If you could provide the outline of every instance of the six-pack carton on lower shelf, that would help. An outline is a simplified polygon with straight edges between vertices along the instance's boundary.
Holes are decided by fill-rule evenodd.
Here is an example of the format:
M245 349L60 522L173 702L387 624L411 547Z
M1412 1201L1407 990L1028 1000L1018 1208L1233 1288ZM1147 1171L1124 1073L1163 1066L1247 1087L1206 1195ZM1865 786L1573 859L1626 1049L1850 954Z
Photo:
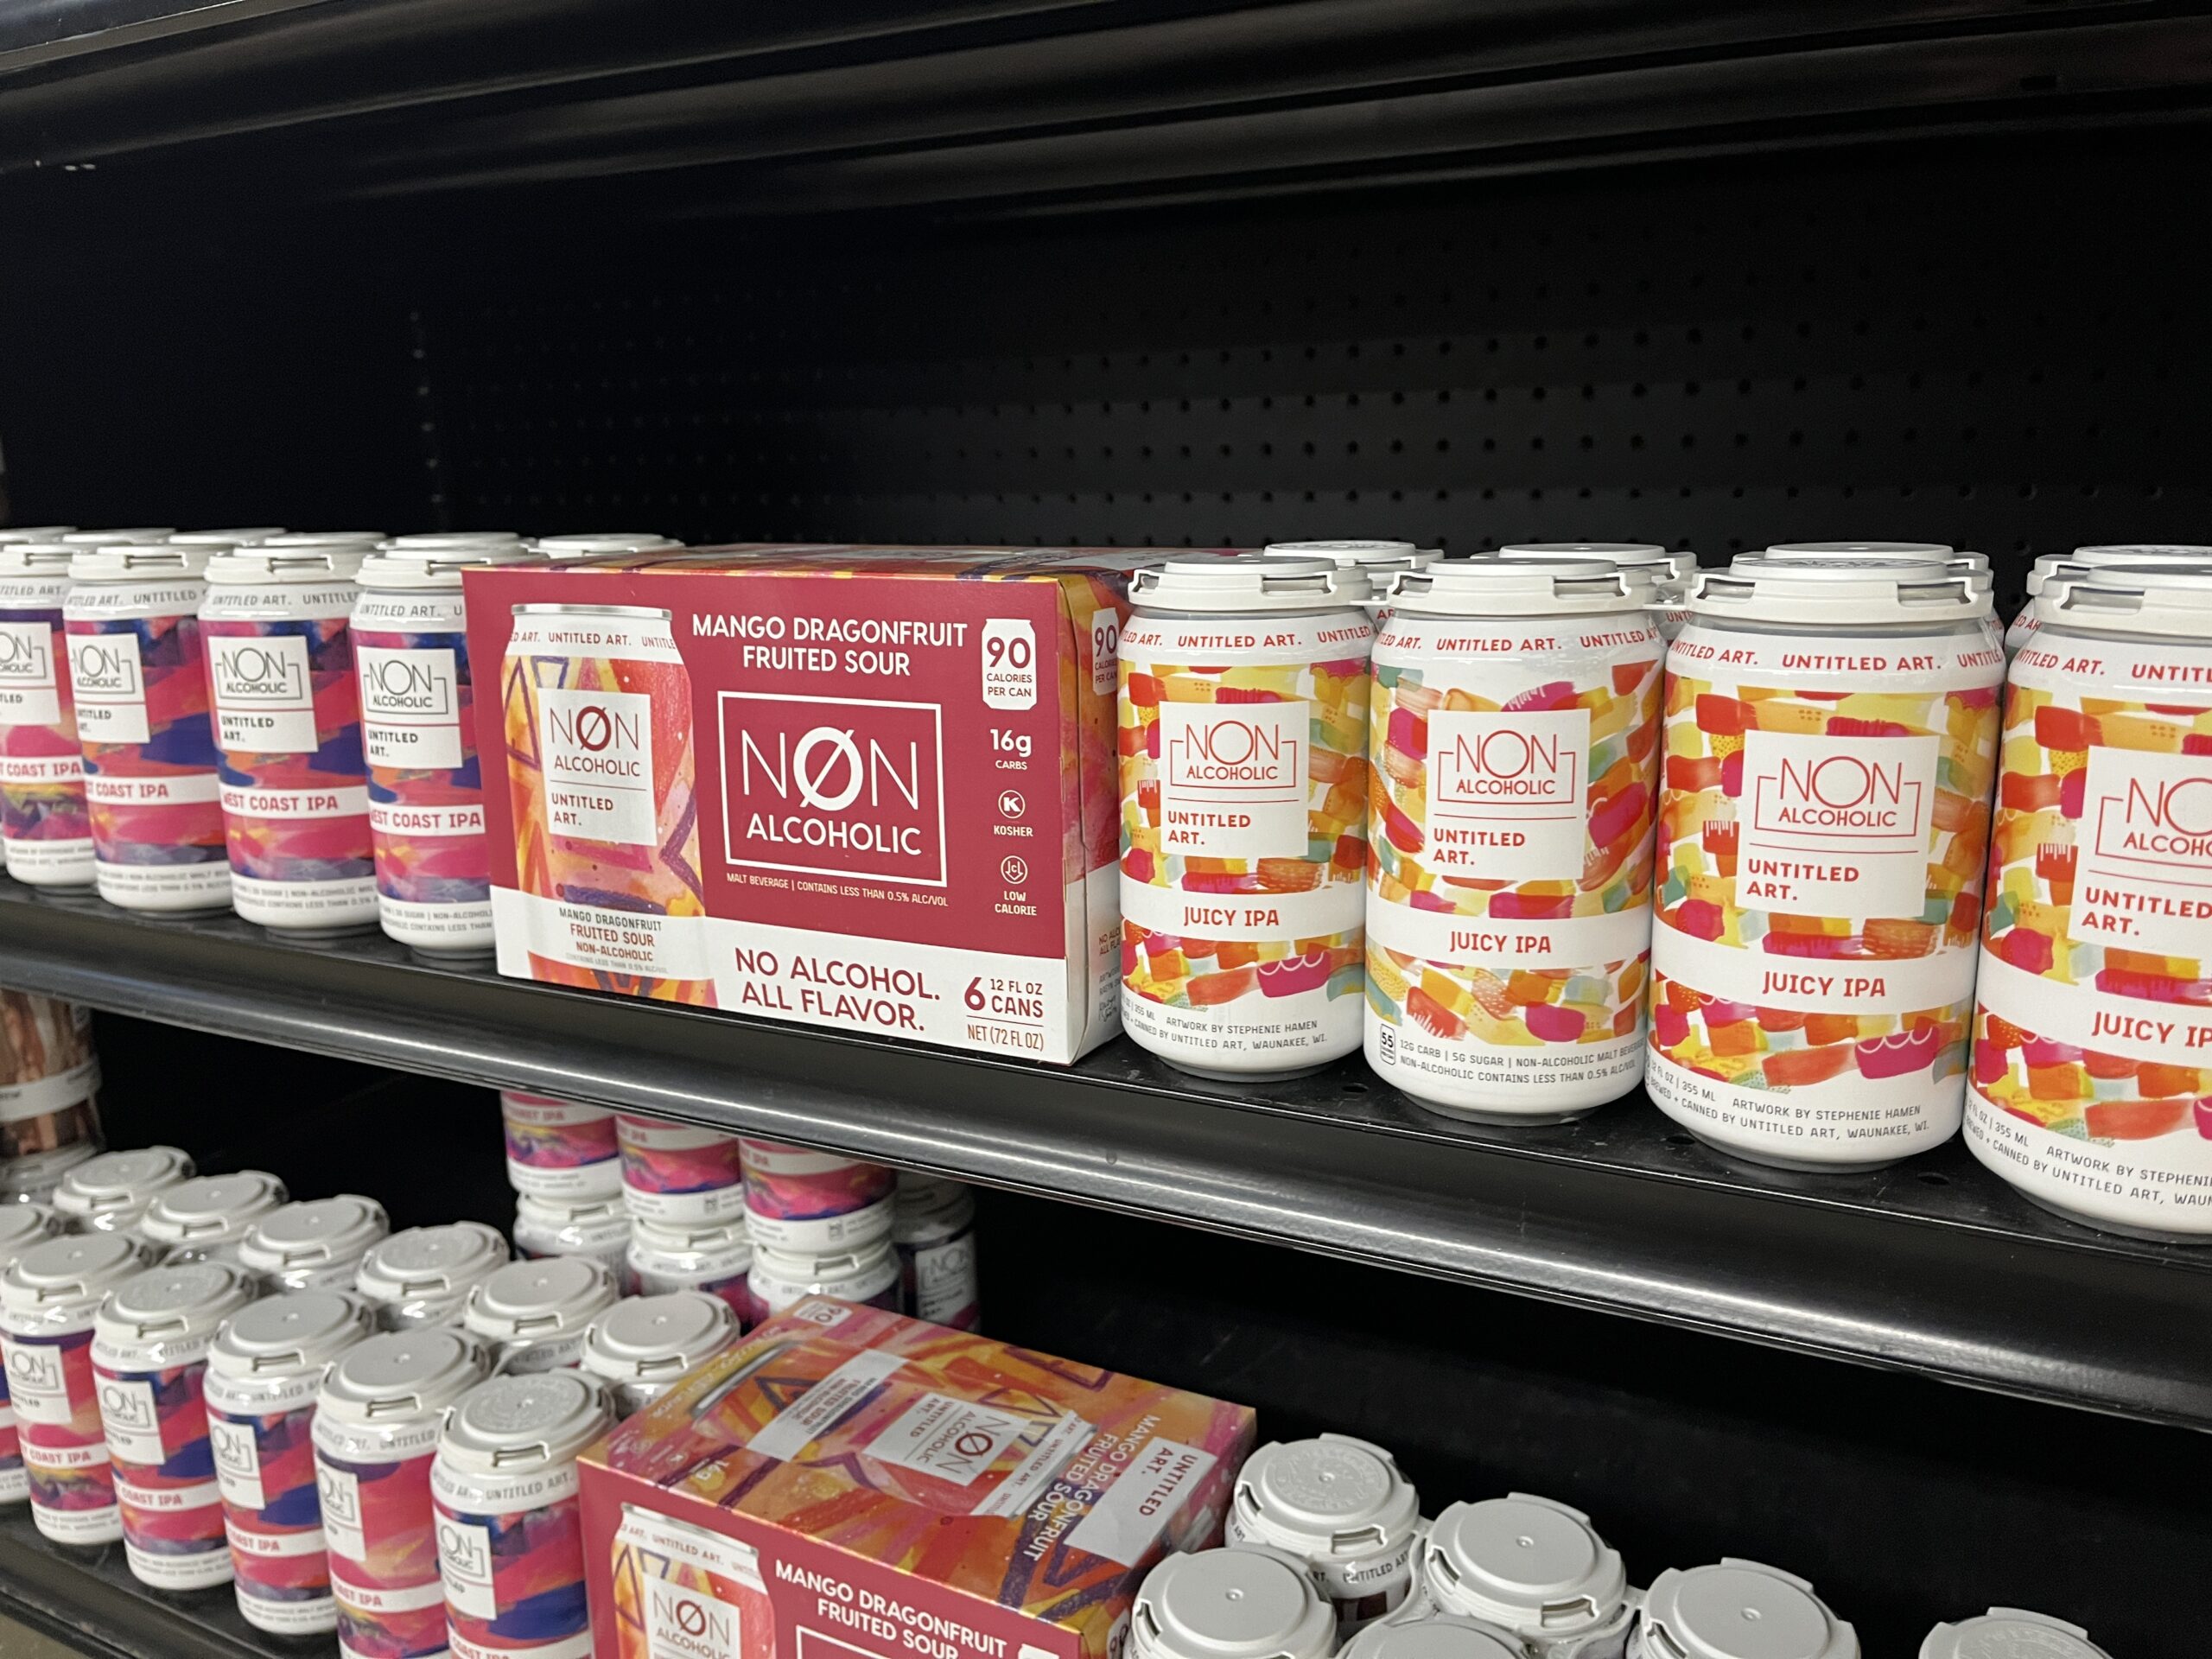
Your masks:
M1117 796L1113 743L1116 650L1131 561L1108 555L920 550L736 548L470 570L466 577L472 658L499 666L500 696L479 698L480 752L508 775L485 790L499 967L519 976L1051 1061L1070 1061L1118 1029Z
M595 1652L604 1659L1106 1659L1121 1651L1130 1604L1145 1570L1166 1553L1217 1542L1232 1482L1255 1438L1249 1409L868 1308L817 1297L802 1303L690 1376L584 1455L581 1484Z

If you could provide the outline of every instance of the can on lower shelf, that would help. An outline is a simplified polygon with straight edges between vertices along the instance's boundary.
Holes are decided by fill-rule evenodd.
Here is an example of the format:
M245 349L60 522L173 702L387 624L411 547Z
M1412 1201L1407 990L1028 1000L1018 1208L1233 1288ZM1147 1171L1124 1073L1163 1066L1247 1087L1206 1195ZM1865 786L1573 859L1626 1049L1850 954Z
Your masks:
M108 1292L97 1312L92 1355L106 1444L112 1460L126 1562L132 1575L156 1590L190 1591L230 1583L233 1572L203 1391L209 1353L222 1324L256 1299L251 1276L235 1266L203 1262L156 1267L124 1281Z
M568 1255L588 1257L602 1263L615 1274L618 1283L628 1283L627 1255L634 1223L620 1198L539 1198L524 1194L518 1198L513 1230L517 1254L526 1259Z
M620 1198L622 1192L622 1163L613 1111L523 1092L503 1090L500 1095L509 1181L518 1194L545 1199L582 1200Z
M210 1351L204 1390L217 1481L223 1501L238 1607L249 1625L277 1635L322 1634L336 1628L312 1435L318 1392L330 1364L376 1332L372 1311L360 1299L334 1291L302 1291L267 1298L238 1311L222 1326Z
M580 1363L586 1332L592 1320L617 1301L620 1292L615 1274L604 1262L584 1255L563 1255L515 1262L488 1275L470 1291L463 1314L464 1327L492 1346L500 1372L524 1374L571 1368Z
M1421 1517L1418 1494L1385 1448L1347 1435L1326 1433L1314 1439L1261 1446L1247 1459L1236 1477L1224 1530L1230 1543L1269 1545L1303 1561L1336 1611L1340 1634L1348 1635L1403 1606L1414 1580L1414 1551Z
M460 1324L469 1291L514 1258L506 1239L496 1228L471 1220L405 1230L380 1240L362 1259L354 1280L354 1292L375 1308L380 1327L395 1332L423 1325Z
M265 1172L248 1170L185 1180L157 1193L137 1224L137 1234L174 1262L211 1260L237 1262L238 1244L256 1221L288 1203L289 1195L281 1179Z
M1150 1569L1139 1586L1130 1613L1128 1649L1132 1659L1325 1659L1337 1649L1338 1624L1334 1611L1301 1561L1287 1553L1263 1546L1234 1546L1192 1554L1173 1553Z
M1745 1560L1725 1557L1719 1563L1686 1569L1669 1568L1652 1582L1628 1647L1628 1659L1859 1659L1860 1649L1854 1628L1834 1615L1806 1580L1776 1568Z
M268 1294L310 1289L352 1290L361 1259L389 1232L389 1219L381 1204L359 1194L340 1194L327 1198L289 1203L257 1219L238 1244L238 1262L261 1276Z
M487 1346L465 1332L441 1326L372 1337L348 1350L332 1365L320 1389L313 1427L319 1493L340 1654L386 1659L431 1659L448 1649L447 1620L430 1478L446 1409L490 1375L493 1356Z
M2104 1650L2091 1641L2085 1628L2040 1613L2015 1608L1993 1607L1985 1614L1936 1626L1923 1642L1918 1659L2112 1659Z
M753 1246L743 1224L726 1222L685 1226L661 1226L634 1218L631 1223L625 1261L635 1294L651 1297L680 1290L700 1290L725 1301L747 1328L766 1316L752 1294L747 1278L753 1261Z
M1339 1659L1528 1659L1528 1650L1509 1631L1478 1620L1453 1616L1432 1616L1371 1624L1339 1649Z
M546 1375L499 1376L472 1389L447 1414L432 1474L440 1569L454 1649L461 1659L592 1659L576 1459L614 1420L612 1404L599 1381L573 1370Z
M739 1144L744 1185L744 1224L755 1243L793 1252L817 1252L855 1246L891 1233L896 1178L889 1167L843 1155L762 1140L741 1138Z
M632 1216L658 1224L680 1224L742 1218L746 1211L745 1182L739 1138L696 1126L624 1113L619 1115L617 1126L623 1164L624 1202Z
M581 1360L582 1369L609 1388L619 1415L626 1416L643 1408L685 1373L734 1342L742 1331L740 1319L725 1300L701 1291L680 1290L663 1294L627 1298L614 1304L594 1320L588 1331Z
M899 1303L900 1281L898 1259L887 1237L851 1249L817 1254L791 1254L758 1245L747 1278L752 1297L769 1317L810 1295L823 1295L896 1311Z
M63 1221L78 1230L130 1232L157 1195L193 1178L195 1167L189 1155L175 1147L156 1146L102 1154L79 1164L65 1176L55 1192L52 1206Z
M100 1077L89 1010L79 1005L29 992L0 988L0 1191L38 1202L46 1202L65 1173L100 1149L101 1128L97 1098Z
M51 1212L41 1205L24 1203L0 1205L0 1274L4 1274L25 1249L53 1236L57 1228ZM29 1492L29 1479L23 1464L16 1414L8 1391L5 1363L0 1363L0 1506L28 1502Z
M1420 1590L1427 1605L1444 1613L1471 1617L1510 1630L1533 1659L1620 1659L1637 1609L1622 1556L1604 1541L1584 1513L1550 1498L1515 1492L1503 1498L1452 1503L1436 1517L1420 1551Z
M899 1262L904 1304L912 1316L955 1329L974 1331L980 1328L980 1296L974 1197L966 1185L950 1180L903 1173L899 1175L893 1218L893 1241Z

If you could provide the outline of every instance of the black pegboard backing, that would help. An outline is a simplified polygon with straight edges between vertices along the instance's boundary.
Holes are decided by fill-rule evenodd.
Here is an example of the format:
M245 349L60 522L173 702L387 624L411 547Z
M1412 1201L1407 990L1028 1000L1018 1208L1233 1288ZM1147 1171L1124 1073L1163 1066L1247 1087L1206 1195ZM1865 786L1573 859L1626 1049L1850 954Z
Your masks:
M1950 541L2017 568L2029 553L2094 540L2212 539L2200 400L2212 346L2183 203L2212 181L2205 155L2166 135L2068 155L2027 145L1558 180L1208 217L1163 213L962 230L880 222L868 236L703 231L695 250L601 265L579 286L514 279L431 309L426 372L444 414L437 443L459 518L486 523L639 522L701 537L1168 544L1382 533L1461 551L1527 538L1635 537L1695 548L1709 561L1774 540L1864 536Z

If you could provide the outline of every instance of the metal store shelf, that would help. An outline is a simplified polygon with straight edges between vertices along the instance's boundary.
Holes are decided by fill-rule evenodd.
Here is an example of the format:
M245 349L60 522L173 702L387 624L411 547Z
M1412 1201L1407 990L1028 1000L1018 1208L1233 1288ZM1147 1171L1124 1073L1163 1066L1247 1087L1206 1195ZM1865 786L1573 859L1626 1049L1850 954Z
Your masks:
M294 1659L315 1647L257 1633L238 1615L231 1587L184 1595L166 1595L150 1591L129 1574L120 1543L90 1551L53 1544L37 1534L26 1505L0 1512L0 1606L9 1618L27 1622L82 1653L129 1659ZM0 1624L0 1655L17 1652L7 1627Z
M2201 1334L2212 1325L2212 1258L2184 1249L2104 1237L2043 1215L1984 1174L1957 1144L1885 1173L1800 1179L1725 1163L1636 1099L1565 1128L1493 1132L1427 1115L1351 1062L1310 1079L1245 1090L1185 1078L1120 1041L1062 1071L523 984L482 969L431 965L375 936L316 946L280 942L234 918L150 922L82 899L0 887L0 981L168 1022L474 1083L516 1086L830 1147L993 1184L1513 1292L2031 1397L2212 1428L2212 1385Z

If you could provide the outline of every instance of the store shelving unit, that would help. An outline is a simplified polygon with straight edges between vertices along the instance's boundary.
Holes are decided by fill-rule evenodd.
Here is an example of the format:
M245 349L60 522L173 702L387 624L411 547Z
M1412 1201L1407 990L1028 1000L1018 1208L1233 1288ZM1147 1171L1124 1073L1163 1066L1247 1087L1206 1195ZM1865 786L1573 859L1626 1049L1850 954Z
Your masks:
M2173 0L1732 0L1656 8L1624 0L35 0L0 14L0 435L19 519L573 529L622 521L687 538L1166 545L1383 533L1459 552L1510 540L1637 536L1719 557L1773 538L1928 536L1990 551L2007 607L2031 554L2098 539L2212 540L2200 391L2212 372L2194 207L2212 182L2212 6ZM1567 1128L1489 1130L1426 1114L1351 1061L1313 1078L1244 1089L1185 1079L1119 1041L1061 1071L526 985L364 938L289 944L232 920L155 921L0 886L0 979L105 1010L111 1122L233 1167L252 1158L505 1224L485 1085L516 1085L828 1146L976 1179L1010 1240L986 1296L1027 1338L1261 1402L1272 1424L1370 1431L1458 1489L1534 1477L1620 1522L1633 1564L1769 1546L1859 1599L1890 1652L1971 1596L2055 1597L2133 1659L2151 1659L2202 1528L2160 1484L2201 1483L2212 1417L2212 1253L2101 1236L2030 1207L1954 1145L1880 1173L1801 1178L1722 1160L1634 1098ZM261 1654L219 1595L173 1608L0 1519L0 1605L96 1653ZM179 1117L156 1085L182 1042L213 1086ZM2054 1544L2063 1567L2020 1570L1984 1509Z

